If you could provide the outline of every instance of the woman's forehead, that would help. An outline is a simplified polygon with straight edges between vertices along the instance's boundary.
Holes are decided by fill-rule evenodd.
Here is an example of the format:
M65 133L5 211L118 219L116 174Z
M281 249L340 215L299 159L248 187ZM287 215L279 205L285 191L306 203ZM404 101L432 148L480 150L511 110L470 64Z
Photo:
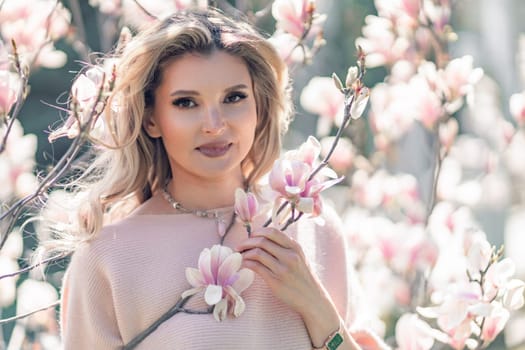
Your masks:
M222 51L214 51L209 54L188 53L174 60L166 65L164 69L161 86L164 85L170 89L193 89L197 87L202 88L203 86L212 87L231 86L241 84L251 86L251 76L245 61L241 58Z

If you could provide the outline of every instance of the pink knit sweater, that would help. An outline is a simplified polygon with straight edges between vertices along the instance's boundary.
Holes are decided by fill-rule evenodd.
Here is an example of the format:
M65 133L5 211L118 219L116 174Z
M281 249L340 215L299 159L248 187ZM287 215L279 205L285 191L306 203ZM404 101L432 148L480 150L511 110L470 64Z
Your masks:
M189 214L153 214L139 210L125 220L105 227L95 240L82 245L74 254L63 283L61 321L64 349L118 349L147 327L177 302L182 292L190 288L185 276L185 267L196 267L200 251L219 242L214 221ZM299 315L273 296L263 280L256 276L254 283L241 294L246 304L245 312L238 318L230 318L218 323L211 314L201 315L179 313L164 323L140 344L136 349L280 349L311 349L308 333ZM360 325L365 321L366 311L359 302L359 291L345 254L345 244L337 216L327 214L324 226L305 218L288 228L287 232L300 242L312 267L330 294L341 315L349 327ZM225 245L234 247L247 236L242 224L236 223L227 235ZM208 307L199 293L186 304L188 309L204 310Z

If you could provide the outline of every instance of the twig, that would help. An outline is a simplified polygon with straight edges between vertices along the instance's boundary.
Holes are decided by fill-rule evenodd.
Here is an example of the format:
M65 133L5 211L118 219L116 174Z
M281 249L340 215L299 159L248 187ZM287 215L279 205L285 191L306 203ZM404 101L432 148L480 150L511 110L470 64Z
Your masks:
M0 325L1 325L25 318L34 314L41 311L58 306L59 304L60 306L60 300L58 300L47 306L23 314L0 320Z
M0 280L5 278L12 277L16 276L21 274L32 270L37 267L50 262L54 262L62 259L65 258L71 254L72 253L63 253L65 254L60 254L55 256L44 259L32 265L28 266L25 268L19 270L12 273L1 275L0 276Z
M123 347L122 350L129 350L133 349L140 343L150 334L153 332L163 323L179 312L194 314L209 314L212 312L211 309L204 311L199 311L191 310L184 308L184 306L192 296L186 296L188 297L179 299L175 305L165 313L151 325L146 329L139 334Z
M437 203L437 196L438 184L442 166L443 158L441 154L441 143L439 138L438 131L439 125L436 125L436 131L433 135L435 144L434 143L435 158L434 173L432 178L431 191L426 213L425 222L425 226L427 226L431 215L433 210Z
M15 67L20 78L20 85L15 104L8 122L2 141L0 145L0 155L6 149L7 141L9 135L14 122L17 118L22 106L27 87L29 77L25 69L23 69L20 60L18 53L16 44L14 40L10 41L12 43L14 59Z
M139 0L134 0L134 2L141 10L142 11L148 16L153 19L158 19L158 17L154 15L145 8L140 4Z
M79 124L79 132L77 136L66 152L59 161L41 182L36 190L31 194L19 200L6 211L0 215L0 222L10 215L11 218L6 230L0 241L0 249L3 247L10 231L23 208L35 199L39 197L59 179L63 175L68 171L82 147L89 139L89 130L92 126L92 122L103 112L104 108L97 112L96 110L97 106L100 102L104 103L107 97L103 98L102 94L104 87L104 82L100 88L96 101L93 105L90 115L84 124ZM74 109L72 114L78 119L77 111ZM104 75L103 81L106 80Z

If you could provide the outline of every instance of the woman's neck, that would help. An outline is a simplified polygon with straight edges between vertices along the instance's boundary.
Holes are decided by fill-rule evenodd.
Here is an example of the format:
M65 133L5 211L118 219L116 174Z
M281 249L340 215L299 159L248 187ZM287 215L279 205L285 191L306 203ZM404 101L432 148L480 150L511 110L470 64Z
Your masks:
M189 179L177 179L175 176L168 184L167 189L173 198L185 208L191 210L205 210L226 207L234 205L234 195L236 188L244 188L242 176L231 177L214 181L207 179L205 180L193 178Z

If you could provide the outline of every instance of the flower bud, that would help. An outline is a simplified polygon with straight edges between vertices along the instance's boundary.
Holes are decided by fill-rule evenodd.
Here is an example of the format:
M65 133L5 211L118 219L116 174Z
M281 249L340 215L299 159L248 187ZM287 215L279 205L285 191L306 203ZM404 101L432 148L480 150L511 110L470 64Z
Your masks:
M353 66L349 68L347 73L346 80L345 84L347 88L350 88L358 78L359 74L359 71L357 67L355 66Z

